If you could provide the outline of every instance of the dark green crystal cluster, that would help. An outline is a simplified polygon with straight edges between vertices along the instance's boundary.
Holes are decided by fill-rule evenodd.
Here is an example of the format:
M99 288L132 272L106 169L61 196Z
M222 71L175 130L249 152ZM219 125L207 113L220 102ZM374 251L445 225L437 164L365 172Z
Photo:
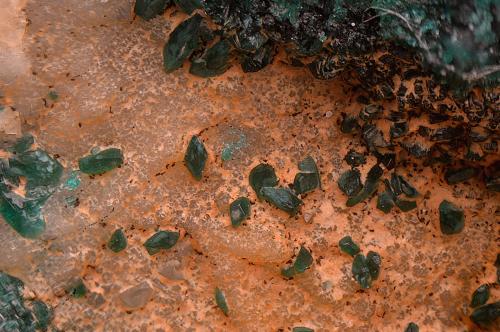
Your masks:
M360 247L354 242L350 236L344 236L339 242L339 247L341 251L353 257L354 259L352 265L352 274L355 279L363 289L367 289L371 287L373 281L378 279L380 273L381 257L377 252L369 251L366 257L360 252Z

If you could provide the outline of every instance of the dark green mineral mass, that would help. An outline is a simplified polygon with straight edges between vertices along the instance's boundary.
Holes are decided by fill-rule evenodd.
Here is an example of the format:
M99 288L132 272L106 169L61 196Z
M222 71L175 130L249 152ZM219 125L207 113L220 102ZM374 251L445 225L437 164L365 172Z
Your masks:
M153 255L159 252L163 249L169 249L174 246L177 242L180 236L179 232L165 231L159 231L145 241L144 246L149 254Z
M196 136L192 136L185 154L184 160L186 166L196 180L201 180L203 171L205 166L208 155L206 150L201 140Z
M440 205L439 208L440 228L442 233L448 235L460 233L464 227L464 214L463 210L447 200L443 200Z
M121 166L124 162L124 158L121 150L116 148L110 148L85 157L84 157L79 160L79 167L81 172L91 175L97 175L105 173L114 169Z

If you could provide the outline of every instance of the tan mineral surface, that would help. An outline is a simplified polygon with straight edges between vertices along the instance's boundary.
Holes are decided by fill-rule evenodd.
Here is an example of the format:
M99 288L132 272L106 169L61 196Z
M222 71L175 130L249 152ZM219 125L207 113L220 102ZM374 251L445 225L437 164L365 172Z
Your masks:
M478 329L469 321L471 295L479 285L496 281L495 258L499 248L500 195L487 192L479 181L448 187L438 172L410 167L400 170L421 192L417 209L405 214L396 210L386 215L375 208L375 199L348 209L336 181L349 166L342 160L349 148L365 151L358 140L341 133L337 122L341 112L357 111L359 107L342 83L317 81L304 69L290 67L278 61L256 74L243 74L236 65L219 78L202 79L191 76L184 68L167 75L162 69L161 51L168 34L184 14L171 12L147 22L133 17L130 0L0 0L0 91L5 105L11 106L0 113L0 134L8 139L29 131L35 136L37 145L56 156L67 171L78 168L77 160L95 147L119 147L125 154L125 165L95 178L81 174L81 186L72 191L61 186L44 207L47 229L39 240L25 240L0 220L0 270L20 278L33 293L54 308L54 326L63 331L289 331L296 326L306 326L319 331L402 331L411 320L417 323L422 331L461 331ZM310 154L317 162L324 187L303 197L304 207L294 218L258 200L248 183L248 175L253 166L263 161L275 166L281 185L287 186L298 172L297 163ZM338 250L338 240L349 234L365 254L372 249L382 256L381 275L370 290L360 290L351 273L352 258ZM203 179L197 183L183 164L184 151L192 134L199 134L210 154ZM443 198L453 202L465 209L465 230L449 237L440 233L437 207ZM142 243L157 230L180 230L181 236L174 248L149 256ZM309 249L315 259L311 269L289 281L282 278L279 270L293 259L301 245ZM230 226L228 203L240 196L248 196L252 202L252 217L237 229ZM115 229L122 227L128 239L128 247L117 255L105 247ZM90 290L85 298L72 298L64 290L79 276ZM229 308L228 318L215 305L213 290L217 287L224 291ZM221 161L223 148L232 150L232 160ZM75 208L65 202L68 196L78 197L79 205ZM492 299L500 299L500 288L492 288ZM55 102L48 97L49 91L56 91L59 97ZM375 163L370 158L363 174Z

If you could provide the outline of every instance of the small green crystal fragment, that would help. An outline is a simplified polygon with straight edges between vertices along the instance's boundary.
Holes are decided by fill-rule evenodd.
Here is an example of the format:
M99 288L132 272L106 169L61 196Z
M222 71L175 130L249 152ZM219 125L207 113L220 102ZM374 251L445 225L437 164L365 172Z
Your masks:
M115 230L107 244L108 248L114 252L117 253L121 251L126 248L127 244L127 239L122 229L118 229L116 230Z
M296 195L289 190L284 188L262 187L260 191L260 196L273 205L278 208L286 212L291 216L296 215L302 202Z
M464 227L464 215L463 210L456 206L452 203L444 199L439 206L440 224L440 228L443 234L447 234L448 235L460 233Z
M205 78L217 76L223 74L229 67L229 62L231 47L231 43L227 40L221 40L208 49L201 57L193 60L190 69L190 73L197 76Z
M229 312L229 309L223 292L217 287L216 286L215 293L215 300L217 305L221 310L223 312L225 316L228 316Z
M407 327L406 326L405 332L419 332L419 328L418 325L412 322L410 322Z
M360 249L358 245L354 242L350 236L344 236L339 242L339 246L341 250L342 251L354 257L354 256L360 252Z
M354 206L368 198L372 196L377 189L379 184L379 180L383 173L383 171L379 165L374 165L367 174L367 178L365 182L365 185L361 191L355 196L349 198L346 203L346 206L350 207Z
M190 15L193 11L197 9L202 8L202 6L199 0L173 0L174 2L181 10Z
M33 308L33 312L35 316L36 320L36 329L44 331L47 331L49 325L53 318L53 313L50 307L45 304L44 302L38 300L34 300L32 304Z
M292 330L292 332L314 332L314 330L310 328L304 327L294 327Z
M250 216L250 209L251 205L249 199L245 197L241 197L233 201L230 205L230 209L229 209L232 226L235 227L239 226L242 222Z
M77 171L72 171L69 177L66 181L64 185L64 187L70 190L74 190L78 188L81 183L81 181L79 177L79 172Z
M49 99L51 99L53 101L57 101L59 97L58 93L56 92L58 91L52 90L50 91L49 91L48 95Z
M252 169L249 176L249 182L251 186L256 193L259 198L262 198L260 191L262 187L275 187L278 183L278 179L272 166L268 164L261 163Z
M444 176L447 183L451 185L463 182L468 180L476 176L478 172L479 171L475 168L471 167L466 167L462 168L454 169L449 169L445 172Z
M471 320L476 324L480 326L485 327L489 325L494 321L500 317L500 300L499 302L489 303L491 304L484 305L475 309L473 313L470 316Z
M366 257L367 264L369 269L372 280L377 280L380 273L381 257L378 253L371 251L369 251Z
M20 154L25 152L29 150L30 148L34 143L34 139L32 135L28 134L24 135L24 136L17 140L13 147L12 147L8 150L14 152L12 153Z
M158 231L145 242L144 246L150 255L153 255L157 253L162 249L168 249L174 246L178 240L180 235L179 232L165 231Z
M352 266L352 274L355 279L363 289L367 289L371 287L372 278L371 275L367 260L363 254L359 254L355 256Z
M303 194L311 191L317 188L321 188L320 178L316 163L312 157L309 156L299 163L299 168L300 172L295 176L294 183L294 189L297 194Z
M379 194L377 200L377 208L387 214L391 211L395 204L394 203L392 195L393 194L388 191L386 191Z
M124 161L124 158L121 150L116 148L110 148L94 154L89 155L79 159L79 167L81 172L91 175L99 175L114 169L122 165Z
M27 151L8 160L12 171L15 175L26 177L27 181L26 189L29 191L34 190L38 187L45 186L53 186L58 184L63 171L62 165L56 160L51 157L43 150L38 149L33 151Z
M407 212L416 208L417 206L416 202L414 201L403 200L398 198L395 201L396 206L402 211L405 212Z
M470 306L473 308L486 304L490 296L490 288L488 284L483 284L476 289L473 294Z
M155 17L164 13L166 9L170 4L172 0L136 0L135 4L134 9L135 14L146 20L149 20Z
M201 180L202 176L203 170L205 166L208 155L206 150L201 140L196 136L192 136L187 149L184 159L186 166L196 180Z
M222 161L226 161L231 159L232 155L232 149L229 147L224 147L222 151L221 156Z
M313 262L313 258L309 251L304 247L302 245L293 265L282 269L281 274L287 278L290 278L297 274L303 273L311 266Z
M69 291L70 295L76 298L80 298L85 296L87 292L87 288L86 287L81 279L78 279L70 289Z
M351 169L343 173L339 178L337 182L339 189L348 196L351 197L359 193L363 187L359 170L355 169Z
M168 40L163 49L163 62L165 71L169 73L181 67L183 63L192 53L195 50L200 46L200 25L203 18L198 14L196 14L179 24L170 35Z

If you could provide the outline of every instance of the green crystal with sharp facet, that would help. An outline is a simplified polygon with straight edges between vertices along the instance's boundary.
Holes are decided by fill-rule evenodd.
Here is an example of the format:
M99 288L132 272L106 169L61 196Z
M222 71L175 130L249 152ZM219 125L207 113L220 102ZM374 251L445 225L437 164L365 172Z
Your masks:
M127 239L122 229L117 229L112 235L107 245L109 249L116 253L121 251L125 249L127 245Z
M289 190L284 188L264 187L260 191L260 196L273 205L278 208L286 212L292 216L296 215L302 202L296 195Z
M124 158L121 150L116 148L110 148L94 154L89 155L80 159L79 160L79 167L81 172L91 175L97 175L105 173L118 167L122 165L124 161Z
M250 216L250 209L251 205L249 199L245 197L240 197L231 203L229 210L232 226L235 227L239 226L242 222Z
M190 141L184 158L185 164L188 169L196 180L201 180L202 176L203 170L205 166L208 155L206 150L201 140L196 136L192 136Z
M488 284L483 284L476 289L473 294L470 306L474 308L485 304L488 300L490 296L490 288Z
M464 214L463 210L456 206L452 203L444 199L439 206L440 226L442 233L448 235L460 233L464 227Z
M341 250L342 251L354 257L354 256L360 252L360 248L357 244L353 242L352 238L349 236L344 236L339 242L339 246Z
M180 236L179 232L165 231L159 231L145 241L144 246L150 255L153 255L159 252L163 249L168 249L174 246L177 242Z
M363 289L367 289L371 287L372 278L368 264L367 260L363 254L356 255L352 264L352 273L354 278L359 284Z
M217 306L219 307L226 317L229 313L229 308L226 301L224 294L218 287L216 287L215 292L215 298Z
M313 258L309 251L305 247L301 246L301 247L293 265L282 269L281 273L285 278L290 278L297 274L303 273L311 266L313 262Z
M275 187L278 183L278 179L275 172L273 167L271 165L262 163L253 168L250 173L249 178L249 182L251 186L254 190L259 198L262 198L260 191L262 187Z

